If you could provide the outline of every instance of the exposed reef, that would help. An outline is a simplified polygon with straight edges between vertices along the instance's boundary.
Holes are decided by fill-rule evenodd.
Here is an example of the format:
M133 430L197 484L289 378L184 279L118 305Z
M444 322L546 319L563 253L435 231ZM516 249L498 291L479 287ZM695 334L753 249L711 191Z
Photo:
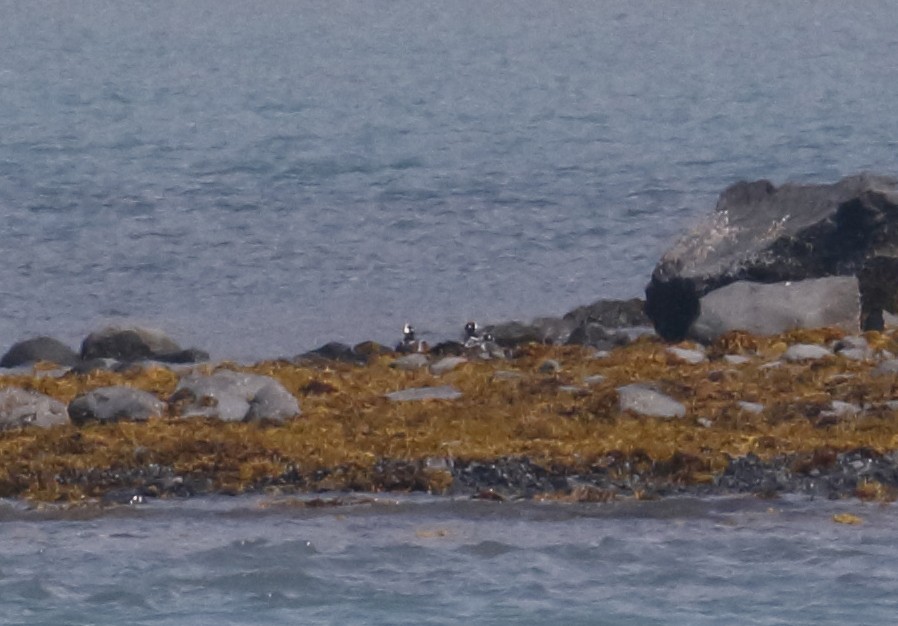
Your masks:
M898 334L888 331L851 335L838 327L761 337L731 331L707 346L686 343L674 347L649 335L606 352L583 346L523 345L508 358L460 358L450 367L392 368L399 356L392 351L368 350L364 364L338 357L263 362L244 367L229 363L170 366L153 362L114 371L64 369L44 363L0 376L0 386L25 390L22 402L46 397L54 413L93 392L112 388L140 390L151 409L133 416L113 412L114 419L92 418L34 424L19 414L0 435L0 496L47 501L77 501L99 498L120 503L155 496L176 497L207 493L366 491L422 491L500 500L517 497L601 501L622 497L657 497L673 494L804 493L816 496L891 499L898 481ZM237 411L232 421L215 417L217 385L208 392L187 385L213 377L230 393L230 383L252 382L237 400L222 399L222 408L256 402L260 389L269 389L273 398L295 400L293 415L258 420ZM660 413L651 406L672 408Z

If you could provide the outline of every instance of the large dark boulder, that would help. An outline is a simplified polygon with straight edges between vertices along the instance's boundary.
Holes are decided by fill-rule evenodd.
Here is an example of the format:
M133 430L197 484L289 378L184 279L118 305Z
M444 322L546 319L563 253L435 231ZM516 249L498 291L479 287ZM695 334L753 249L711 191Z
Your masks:
M158 330L139 327L121 327L111 326L90 334L81 344L81 357L85 362L97 359L113 359L125 362L152 360L170 363L191 363L209 360L209 353L196 348L184 349L166 334Z
M831 276L856 276L859 282L862 327L872 328L881 320L883 309L894 313L898 307L898 199L898 181L890 177L862 174L845 178L837 183L809 185L787 184L777 187L766 180L736 183L723 192L712 214L695 229L683 237L662 256L646 289L646 311L659 335L672 342L683 339L701 312L700 297L735 281L775 283Z
M42 361L54 363L61 366L69 367L78 363L79 357L71 348L58 340L50 337L40 336L15 343L3 356L0 360L0 367L9 368L30 365Z

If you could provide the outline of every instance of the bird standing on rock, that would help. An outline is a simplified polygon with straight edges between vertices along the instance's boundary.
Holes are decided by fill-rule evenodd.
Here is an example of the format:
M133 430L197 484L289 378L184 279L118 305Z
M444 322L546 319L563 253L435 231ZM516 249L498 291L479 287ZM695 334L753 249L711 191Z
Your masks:
M406 323L403 328L403 338L396 347L396 351L404 354L418 352L427 352L427 343L416 338L414 328L410 323Z
M475 321L470 321L465 324L464 330L465 334L465 340L464 344L465 348L474 348L478 347L482 344L483 339L479 334L479 327Z
M469 321L465 326L465 338L464 349L471 355L482 359L497 358L506 358L507 355L504 349L498 345L491 333L481 333L480 328L475 321Z

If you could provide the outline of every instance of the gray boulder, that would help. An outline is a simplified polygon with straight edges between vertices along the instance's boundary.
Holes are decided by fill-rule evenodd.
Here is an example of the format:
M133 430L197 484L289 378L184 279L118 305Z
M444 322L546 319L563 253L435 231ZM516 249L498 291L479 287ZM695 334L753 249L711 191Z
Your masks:
M701 310L699 299L715 290L737 281L772 283L803 280L828 276L856 276L860 284L862 328L874 328L882 324L883 310L894 312L898 309L898 183L890 177L862 174L845 178L837 183L812 185L785 184L777 188L767 180L736 183L722 193L714 211L703 223L682 238L662 256L646 289L646 311L659 335L668 340L679 341L685 337Z
M46 395L18 388L5 388L0 391L0 430L29 426L48 428L52 426L68 424L70 419L64 404Z
M224 370L220 370L211 375L193 375L182 378L177 389L169 400L172 412L185 417L205 417L228 421L256 421L265 420L280 421L302 414L297 399L275 379L267 376Z
M165 410L165 404L152 394L138 389L122 386L112 386L99 388L77 397L71 401L68 407L68 413L73 423L79 426L91 421L97 421L103 423L110 423L120 421L145 421L152 417L159 417L163 415Z
M79 362L79 357L70 347L51 337L40 336L15 343L3 356L0 360L0 368L10 368L30 365L42 361L54 363L61 366L70 367Z
M849 276L834 276L830 277L783 283L766 284L743 281L738 281L711 292L701 298L701 313L689 330L689 336L699 341L708 342L729 331L741 330L760 335L772 335L798 328L814 328L826 326L839 326L850 332L857 330L860 318L860 303L857 277Z
M92 333L81 343L81 358L86 361L94 359L109 358L129 362L144 360L153 360L176 363L204 361L210 359L207 352L194 348L184 349L162 331L138 327L123 327L111 326L96 332Z

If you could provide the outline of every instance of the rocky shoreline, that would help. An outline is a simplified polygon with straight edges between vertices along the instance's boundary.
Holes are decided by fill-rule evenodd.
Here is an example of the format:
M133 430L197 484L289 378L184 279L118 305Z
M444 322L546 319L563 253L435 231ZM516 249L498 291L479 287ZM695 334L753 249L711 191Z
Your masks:
M856 497L890 502L898 491L898 275L898 179L861 173L830 185L772 185L769 181L740 182L725 190L709 218L685 236L659 260L642 300L600 301L557 317L479 327L470 322L461 337L426 346L408 324L396 348L368 341L352 346L333 342L292 358L245 365L211 362L203 349L182 347L162 332L139 328L108 328L89 335L78 353L52 338L39 337L14 344L0 360L0 442L0 496L49 501L137 502L145 498L215 493L420 491L485 499L538 498L579 501L748 493L771 497L788 492L828 498Z
M837 327L758 337L734 331L705 346L694 343L669 344L650 334L605 350L589 345L554 345L529 341L508 344L501 356L463 343L461 355L405 354L371 343L344 349L315 350L292 359L241 365L230 363L168 364L151 359L106 361L92 369L39 362L0 372L0 495L36 501L134 503L150 498L243 493L424 492L499 501L521 498L589 502L682 495L705 496L751 493L766 498L788 493L827 498L857 497L889 502L898 491L898 333L888 330L852 335ZM40 413L41 406L59 419L55 422Z

